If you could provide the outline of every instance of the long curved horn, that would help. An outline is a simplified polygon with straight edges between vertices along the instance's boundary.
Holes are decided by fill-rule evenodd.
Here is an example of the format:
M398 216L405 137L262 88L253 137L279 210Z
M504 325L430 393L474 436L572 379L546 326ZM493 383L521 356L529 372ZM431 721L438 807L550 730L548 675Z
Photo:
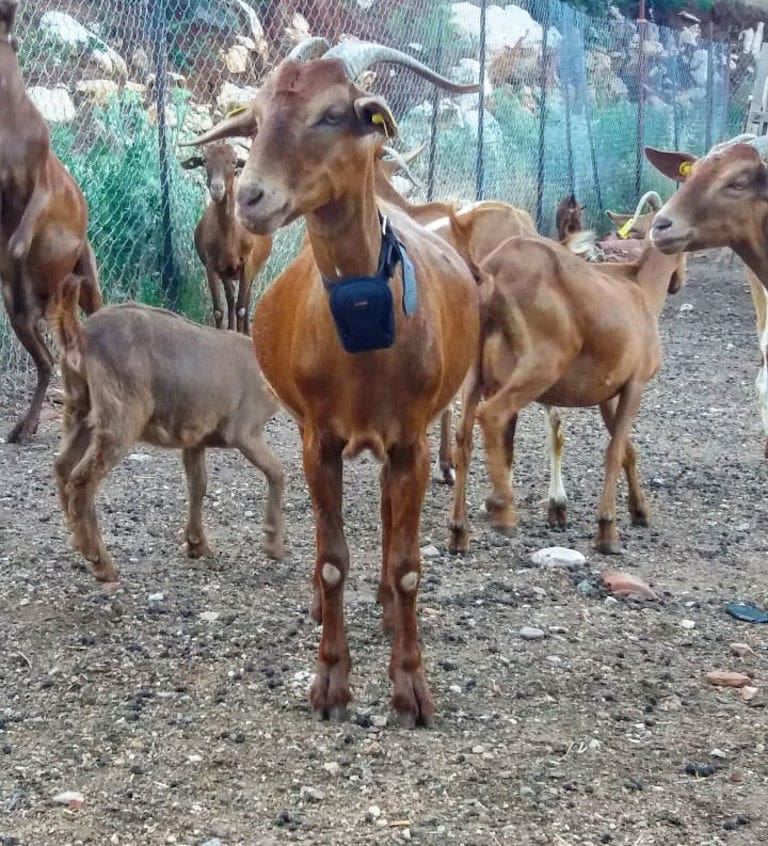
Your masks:
M295 60L300 61L307 61L324 55L330 48L329 42L324 37L310 37L305 39L294 47L287 55L283 61Z
M466 85L455 83L442 76L412 57L396 49L371 42L347 42L332 48L324 54L324 58L338 58L344 63L348 76L353 82L367 69L373 64L381 62L398 64L408 68L437 86L455 94L477 93L480 89L480 83Z
M660 197L656 191L648 191L640 198L633 216L633 222L637 220L646 204L651 204L654 211L659 211L663 204Z
M407 159L393 148L383 145L382 150L386 153L388 157L385 161L390 162L394 165L393 170L401 171L405 176L415 187L420 188L422 184L409 168Z

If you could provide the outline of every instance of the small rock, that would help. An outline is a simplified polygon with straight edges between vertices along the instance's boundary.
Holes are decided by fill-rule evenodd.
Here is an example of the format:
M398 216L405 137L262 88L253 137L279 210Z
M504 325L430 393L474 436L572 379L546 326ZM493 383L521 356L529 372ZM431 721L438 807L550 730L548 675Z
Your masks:
M332 762L328 762L323 765L323 769L327 772L333 777L335 777L339 775L341 768L337 762L333 761Z
M73 809L80 808L84 802L84 798L81 792L75 791L64 791L54 796L52 800L54 804L65 805Z
M219 612L210 611L206 611L199 614L199 619L205 622L214 622L218 620L220 615Z
M690 312L694 310L694 306L690 303L683 303L679 308L679 312L682 313Z
M477 746L472 747L472 753L475 754L481 754L485 751L484 746L480 745L475 745Z
M323 801L325 798L325 794L322 790L309 786L302 786L300 789L300 799L312 803L317 803Z
M421 548L421 555L427 558L432 558L440 556L440 551L432 543Z
M740 692L740 696L743 702L748 702L753 701L759 692L759 688L750 685L746 685L741 688Z
M710 753L710 757L721 759L726 759L727 755L724 751L718 748L713 748Z
M380 818L382 813L380 808L375 805L371 805L367 810L365 816L367 822L374 822Z
M559 656L553 655L549 655L544 658L550 664L556 666L561 664L562 660Z
M536 627L524 626L519 631L519 636L525 640L537 640L545 638L546 634L542 629Z
M684 619L680 621L680 625L683 629L690 630L694 629L696 625L695 621L688 619Z
M166 598L162 592L154 593L148 596L148 601L151 603L157 603L161 602Z
M201 846L223 846L222 842L217 836L208 840L201 844Z
M576 586L576 591L580 594L584 596L589 596L593 594L596 590L596 586L590 581L585 579L579 582Z
M742 688L751 682L751 678L745 674L728 671L710 671L705 676L705 680L710 684L717 686Z
M601 572L601 580L606 589L613 594L621 596L637 595L645 599L658 600L656 593L640 578L631 574L621 571L609 569Z
M571 569L575 569L583 565L586 560L584 555L576 550L563 547L556 546L536 550L530 557L530 561L537 566L559 566Z
M694 764L690 763L685 766L684 770L686 774L698 777L708 777L714 775L717 769L711 764Z
M457 694L461 694L462 690L460 686L454 684L449 687L449 691L454 694L459 695Z
M746 643L731 643L730 646L731 652L735 655L741 657L754 654L754 650Z
M371 715L370 722L372 726L378 728L382 728L386 727L387 723L387 715Z

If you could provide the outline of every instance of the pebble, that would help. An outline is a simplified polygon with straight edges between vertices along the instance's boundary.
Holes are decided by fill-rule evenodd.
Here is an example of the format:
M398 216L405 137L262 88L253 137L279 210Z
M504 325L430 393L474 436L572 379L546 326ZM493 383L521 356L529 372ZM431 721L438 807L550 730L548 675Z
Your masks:
M694 306L690 303L683 303L679 308L679 312L682 313L690 312L694 310Z
M740 696L743 702L749 702L753 700L757 695L760 690L756 687L748 685L746 685L740 689Z
M537 640L542 639L547 635L542 629L528 626L524 626L519 631L519 635L525 640Z
M713 748L710 753L710 757L714 758L723 759L727 757L726 753L722 750L718 748Z
M694 629L696 625L695 621L688 619L684 619L680 621L680 625L683 629L690 630Z
M243 516L246 518L252 518L255 516L255 512L252 510L248 510L244 511Z
M367 810L365 815L366 821L370 822L374 822L380 818L382 813L380 808L376 805L371 805Z
M485 751L484 746L480 745L475 745L477 746L472 747L472 753L475 754L481 754Z
M457 694L461 694L462 691L460 686L454 684L449 687L449 691L452 693Z
M300 799L307 802L316 803L323 801L325 798L325 794L323 791L313 787L304 785L300 789Z
M335 777L339 775L341 768L338 762L332 761L333 762L328 762L323 765L323 769L327 772L332 776Z
M222 842L219 838L215 837L204 842L201 846L223 846Z
M148 598L148 602L153 603L157 603L162 602L165 598L164 593L159 592L155 593L149 594Z
M388 719L386 715L370 715L370 724L377 728L382 728L386 727Z
M590 581L585 579L579 582L576 586L576 591L581 595L585 596L589 596L593 594L596 590L596 586Z
M749 685L751 678L745 674L728 671L711 671L706 674L705 678L707 682L715 686L732 687L741 688Z
M66 805L74 808L82 805L84 801L83 794L77 791L64 791L54 796L52 800L55 804Z
M421 555L427 558L434 558L440 556L440 551L432 543L421 548Z
M199 619L205 622L214 622L218 620L220 615L219 612L211 611L206 611L199 614Z
M575 569L581 566L585 563L586 559L584 555L576 550L563 547L556 546L536 550L530 557L530 561L537 566L557 566Z
M686 774L698 777L708 777L714 775L717 769L711 764L694 764L690 763L685 766L684 770Z
M562 659L556 655L549 655L544 658L547 662L553 665L559 665L562 663Z
M747 655L754 654L753 650L748 644L744 643L730 643L730 649L733 654L740 657L743 657Z

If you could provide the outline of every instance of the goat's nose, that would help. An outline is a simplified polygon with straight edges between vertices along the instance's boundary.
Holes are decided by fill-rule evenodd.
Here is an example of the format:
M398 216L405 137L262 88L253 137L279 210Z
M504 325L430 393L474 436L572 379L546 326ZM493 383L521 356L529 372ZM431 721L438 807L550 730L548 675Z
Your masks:
M258 183L250 182L245 184L241 183L238 189L237 199L240 206L244 208L251 208L256 206L262 199L264 195L264 190Z
M657 231L663 231L668 229L672 226L672 222L669 218L663 217L657 215L653 221L653 229Z

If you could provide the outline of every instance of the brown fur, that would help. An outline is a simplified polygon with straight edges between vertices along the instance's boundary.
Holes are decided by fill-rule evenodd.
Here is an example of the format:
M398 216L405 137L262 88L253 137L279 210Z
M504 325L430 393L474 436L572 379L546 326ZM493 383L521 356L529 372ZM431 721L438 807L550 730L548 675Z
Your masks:
M587 264L558 243L539 238L510 238L480 263L466 249L480 283L481 339L479 355L463 388L462 417L456 433L456 478L450 548L461 551L468 549L469 535L466 511L466 480L472 445L472 429L476 414L481 422L492 492L486 503L495 527L506 534L514 530L518 520L509 478L513 459L515 415L531 402L570 407L599 405L612 439L606 454L605 482L599 508L596 548L605 552L618 551L618 538L614 516L616 477L623 463L630 487L630 509L634 523L646 525L649 511L637 475L635 450L628 436L646 383L657 371L662 360L657 321L668 290L676 290L679 262L648 245L640 261L623 265L607 263ZM452 218L454 237L468 245L471 240L471 225ZM482 397L486 399L478 414L478 406Z
M561 243L565 241L567 237L583 230L582 212L583 208L578 203L573 193L564 198L557 207L555 216L558 239Z
M343 616L343 591L350 563L342 516L342 455L345 449L373 448L384 457L381 475L382 571L379 594L386 627L395 629L390 662L394 708L408 724L430 721L434 707L422 663L416 609L421 566L419 546L420 513L429 477L428 425L456 393L477 348L477 287L463 262L450 246L374 193L375 158L383 136L396 134L395 121L384 99L366 94L348 81L342 62L333 58L281 65L242 114L229 118L198 140L204 142L230 136L255 136L238 188L239 216L252 231L268 234L302 216L307 222L308 243L257 304L253 332L256 355L272 387L300 424L305 475L312 498L316 523L315 614L322 622L318 669L310 696L314 712L327 718L342 714L351 697L349 678L351 663ZM375 273L381 241L378 209L388 215L414 266L418 288L418 308L410 318L403 315L401 268L390 281L396 313L396 340L391 348L357 355L346 354L337 337L322 277L332 280Z
M227 308L227 328L250 336L249 315L252 283L271 253L272 241L271 235L255 235L243 227L235 218L235 188L237 167L243 165L231 144L221 142L208 145L201 156L194 156L181 164L186 169L205 167L208 188L211 195L211 201L197 225L194 237L197 252L205 268L213 306L214 321L217 328L223 328L224 318L220 290L223 285ZM235 302L235 285L237 285L237 301Z
M32 357L37 369L37 384L28 410L7 435L7 442L25 443L36 433L43 400L51 377L53 360L42 334L40 323L64 279L71 271L81 276L80 305L88 314L96 311L102 303L94 257L86 236L87 206L79 187L50 149L50 138L47 125L27 95L20 74L12 34L17 3L12 0L0 0L0 177L0 274L4 303L11 325L20 341Z
M140 441L162 447L181 449L189 493L189 513L185 536L188 556L195 558L209 553L202 522L202 503L206 488L205 451L207 447L236 448L266 475L269 488L265 522L267 554L277 559L284 556L282 502L284 482L280 464L263 441L263 427L279 408L255 361L249 338L200 326L170 312L133 303L104 308L80 324L76 312L79 279L70 276L52 310L51 327L62 350L62 372L65 406L61 447L54 465L61 504L73 534L73 545L87 558L98 581L115 581L118 573L105 546L97 523L94 502L98 487L135 442Z

